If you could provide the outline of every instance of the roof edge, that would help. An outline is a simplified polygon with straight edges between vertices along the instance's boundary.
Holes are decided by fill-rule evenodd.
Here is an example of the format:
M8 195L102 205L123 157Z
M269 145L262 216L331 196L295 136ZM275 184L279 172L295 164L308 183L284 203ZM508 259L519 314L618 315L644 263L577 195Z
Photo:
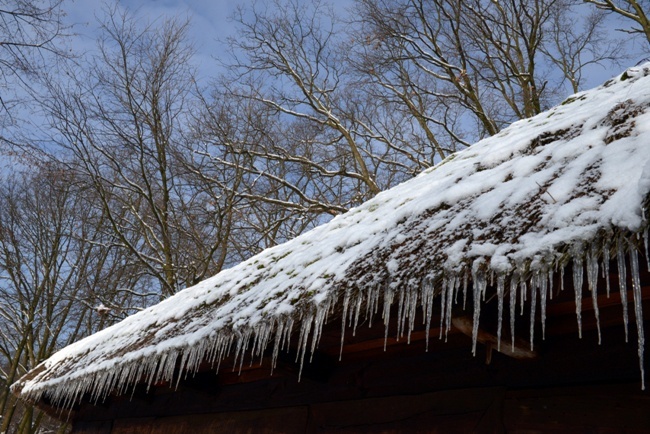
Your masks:
M547 295L553 288L553 272L561 272L572 263L574 271L573 282L582 285L585 269L587 286L594 297L601 270L607 272L610 259L618 262L619 272L632 277L633 289L642 390L645 388L643 318L638 253L644 253L650 271L648 222L645 218L643 227L637 232L621 231L614 233L603 231L588 244L565 245L548 255L551 261L528 259L519 268L506 271L491 269L488 257L476 259L471 269L465 266L458 270L438 270L413 286L395 288L388 282L377 284L373 290L366 293L341 286L332 295L318 304L310 303L296 309L297 316L282 315L265 319L255 327L246 326L236 330L221 329L197 345L186 345L151 354L103 369L55 379L38 378L47 370L43 362L11 386L11 391L21 399L39 405L46 399L49 406L70 410L85 397L94 402L102 401L111 394L121 395L141 382L150 386L163 381L176 388L182 378L197 371L202 363L209 362L218 370L222 360L232 356L241 367L247 354L259 359L272 347L272 370L280 351L289 347L294 325L299 325L297 361L301 371L308 351L312 354L317 348L322 329L329 316L339 317L342 322L341 337L342 345L346 328L356 329L364 314L372 322L373 316L380 311L385 326L389 324L391 307L398 304L398 334L410 337L416 310L421 308L427 319L427 337L435 298L440 296L441 323L447 332L451 326L451 307L461 291L464 300L471 299L473 306L472 352L476 350L482 300L487 290L496 292L499 305L499 316L503 317L504 298L509 295L511 304L523 290L531 291L525 302L534 315L538 298L544 330ZM575 292L578 331L581 336L581 317L580 312L582 289ZM624 319L627 337L628 313L624 307ZM626 256L631 266L628 271L625 265ZM497 336L501 339L501 320ZM530 326L532 331L536 325L533 319ZM535 345L531 334L531 348ZM626 289L624 283L620 293Z

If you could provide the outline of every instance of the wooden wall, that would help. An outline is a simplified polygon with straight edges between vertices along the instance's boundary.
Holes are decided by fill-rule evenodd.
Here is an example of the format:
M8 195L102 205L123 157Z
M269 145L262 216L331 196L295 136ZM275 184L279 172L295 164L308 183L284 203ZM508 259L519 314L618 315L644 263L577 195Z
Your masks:
M650 433L650 398L635 385L592 386L527 390L507 390L503 388L484 388L462 389L415 395L408 395L243 411L200 414L116 419L111 421L78 422L75 426L75 433L150 434L212 433L220 434L271 433L505 433Z

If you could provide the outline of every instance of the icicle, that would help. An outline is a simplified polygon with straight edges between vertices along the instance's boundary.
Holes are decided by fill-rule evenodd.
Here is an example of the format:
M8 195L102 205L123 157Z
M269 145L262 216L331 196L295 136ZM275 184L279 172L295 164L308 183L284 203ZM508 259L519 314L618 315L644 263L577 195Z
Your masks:
M372 295L373 290L371 286L369 286L368 289L368 294L366 306L366 319L370 318L369 317L372 313L372 306L374 299Z
M293 318L289 318L288 321L288 325L285 330L285 337L283 341L283 347L281 348L284 348L285 344L288 352L291 344L291 339L294 322Z
M535 273L531 278L531 283L530 287L531 291L530 314L530 344L531 352L534 348L534 330L536 311L537 291L540 277L539 273Z
M213 368L215 358L216 350L217 352L218 339L211 339L210 342L210 346L207 354L206 355L206 361L210 363Z
M401 290L399 295L398 308L398 315L397 320L398 322L397 341L403 336L405 312L404 314L405 308L406 310L405 303L406 290Z
M250 362L249 367L252 367L256 356L259 354L263 344L263 337L265 333L266 324L257 324L253 329L254 338L250 353Z
M463 275L463 310L467 309L466 308L467 293L468 285L468 272L465 272Z
M363 298L360 293L357 297L356 307L354 315L353 334L353 336L356 336L356 330L358 325ZM370 297L368 300L368 305L370 302ZM370 318L369 322L372 323L372 321Z
M261 336L263 327L258 324L253 329L253 342L250 351L250 357L249 367L252 367L256 356L258 351L257 350L258 346L261 345Z
M510 286L510 327L512 347L512 351L514 352L515 335L515 324L516 306L518 281L519 277L518 274L514 273L511 277Z
M439 339L442 339L444 326L445 322L445 317L446 299L448 283L449 278L444 278L442 284L442 289L439 297L441 301L440 324Z
M645 230L643 232L643 244L645 247L646 270L650 271L650 255L648 255L648 231L650 231L650 226L646 226Z
M494 270L490 270L490 281L489 283L490 287L494 287ZM487 291L484 290L482 296L482 301L485 302L486 300L486 295ZM487 288L487 285L486 286Z
M237 344L236 344L234 357L233 364L233 371L234 373L235 369L240 351L243 343L243 339L239 333L238 332L237 340Z
M327 320L327 312L329 311L330 303L328 302L322 302L324 303L317 307L317 311L314 319L314 323L312 335L312 341L310 359L310 364L313 359L313 355L320 341L322 330L324 324Z
M300 333L299 340L298 352L296 358L296 362L300 361L298 381L300 381L303 367L304 363L304 359L306 352L307 345L313 319L313 315L309 315L304 318L301 325L301 329Z
M230 339L225 339L221 337L219 337L219 347L215 356L215 360L217 361L216 368L216 373L219 373L220 365L225 356L225 352L227 348L229 348L231 342Z
M366 304L365 313L365 317L368 322L369 329L371 328L373 323L374 315L377 313L379 301L379 295L385 293L384 288L389 285L374 285L368 287ZM363 296L359 295L358 303L362 303L362 297Z
M606 290L607 298L611 297L610 296L610 272L609 268L610 256L610 246L607 242L603 247L602 270L603 277L606 283Z
M264 335L262 336L261 343L257 356L259 357L260 361L260 366L262 362L264 354L268 346L271 339L272 333L275 327L275 320L271 320L271 322L265 325L264 330Z
M409 290L410 294L410 300L408 314L409 318L408 319L408 323L409 327L408 328L407 341L410 345L411 334L414 329L415 318L417 310L418 302L418 291L413 288Z
M527 288L527 284L525 280L523 278L520 282L520 315L524 315L524 307L526 299Z
M641 376L642 390L645 390L644 359L644 346L645 342L644 333L644 325L642 307L642 298L640 278L640 273L638 261L638 255L633 245L629 252L630 259L631 273L634 299L635 315L638 337L638 353Z
M548 289L549 299L552 300L553 298L553 288L554 276L554 272L553 268L549 268L547 272L548 274Z
M342 322L341 330L340 347L339 361L343 360L342 359L342 355L344 343L346 323L349 305L350 299L350 289L348 288L345 293L343 301Z
M476 354L476 350L478 334L482 297L485 292L487 284L485 273L480 268L481 263L477 260L474 264L472 272L473 286L473 294L474 308L473 319L472 342L472 352L475 357Z
M583 274L583 262L582 258L578 252L573 259L573 283L575 295L575 302L576 312L579 334L579 338L582 338L582 322L581 318L582 298Z
M617 246L617 255L618 277L620 294L623 311L623 315L625 334L625 342L628 342L628 335L629 323L628 310L627 287L627 274L625 261L624 240L621 236L618 241Z
M449 330L451 329L452 313L453 302L458 291L456 289L459 282L457 276L455 276L449 280L451 283L448 290L447 301L447 309L445 329L445 342L447 342L448 334Z
M597 325L598 337L598 344L601 345L601 339L600 320L597 296L598 262L594 245L589 250L587 257L587 276L588 286L591 294L593 307Z
M243 369L243 364L245 357L246 350L250 344L250 340L252 331L249 329L243 333L243 343L241 356L239 362L239 369L238 374L241 375L242 367Z
M540 305L542 328L542 339L545 340L545 334L546 312L547 296L548 284L549 280L548 273L546 269L541 269L539 279L540 287L539 285L540 301Z
M386 349L389 329L390 319L390 309L393 301L394 293L391 287L389 285L384 293L384 307L382 316L384 321L385 327L384 352Z
M564 274L565 268L566 267L562 266L560 268L560 291L564 291Z
M431 281L425 282L424 287L423 305L425 321L425 333L426 331L425 339L426 343L425 345L426 351L428 351L429 341L430 328L432 315L433 306L434 290L433 279L429 280Z
M272 354L271 369L271 375L273 375L273 372L277 365L277 360L281 344L283 332L285 326L284 321L279 320L276 328L275 335L273 350Z
M497 351L501 351L501 336L502 326L503 308L505 285L505 274L500 273L497 278L497 286L498 308L498 316L497 339Z

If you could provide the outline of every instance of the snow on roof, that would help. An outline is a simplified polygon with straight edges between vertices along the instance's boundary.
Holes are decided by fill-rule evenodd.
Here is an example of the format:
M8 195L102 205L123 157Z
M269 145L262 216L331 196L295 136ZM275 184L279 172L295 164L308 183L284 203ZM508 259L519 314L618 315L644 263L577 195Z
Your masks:
M387 324L392 303L399 303L400 323L410 330L416 306L420 305L430 319L435 297L442 297L442 317L449 328L452 300L462 290L474 300L474 346L479 322L482 294L486 291L488 275L495 274L500 307L505 296L516 297L518 282L526 282L534 300L539 299L543 317L550 273L574 261L575 278L581 288L583 263L587 264L587 280L593 292L599 265L607 268L610 257L630 253L637 310L641 307L636 249L640 234L645 234L646 254L650 177L650 63L630 69L597 88L571 96L560 105L533 118L521 120L497 134L447 158L438 165L297 238L267 250L113 326L62 349L14 384L13 391L24 399L36 402L45 396L58 406L70 405L87 392L97 399L111 392L120 392L140 379L171 381L179 362L182 370L196 370L203 359L220 360L230 354L241 360L245 350L260 354L270 346L275 356L294 328L299 329L300 358L316 347L323 322L331 311L356 325L360 315L381 311ZM639 351L643 365L643 336L640 328Z

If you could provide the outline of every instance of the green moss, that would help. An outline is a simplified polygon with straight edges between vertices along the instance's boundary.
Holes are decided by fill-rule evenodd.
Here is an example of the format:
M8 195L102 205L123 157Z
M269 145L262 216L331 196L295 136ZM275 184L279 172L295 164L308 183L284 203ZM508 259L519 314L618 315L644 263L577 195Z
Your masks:
M583 95L575 96L571 96L569 97L560 104L560 105L565 106L563 105L568 105L576 101L582 101L586 99L586 97L583 93Z
M321 260L322 258L319 256L310 261L305 264L304 263L304 267L307 267Z
M400 207L408 203L414 199L412 198L408 198L406 199L402 202L399 204L399 208Z
M276 262L284 258L292 253L291 251L287 251L287 252L280 256L277 256L271 257L271 260L274 262Z

